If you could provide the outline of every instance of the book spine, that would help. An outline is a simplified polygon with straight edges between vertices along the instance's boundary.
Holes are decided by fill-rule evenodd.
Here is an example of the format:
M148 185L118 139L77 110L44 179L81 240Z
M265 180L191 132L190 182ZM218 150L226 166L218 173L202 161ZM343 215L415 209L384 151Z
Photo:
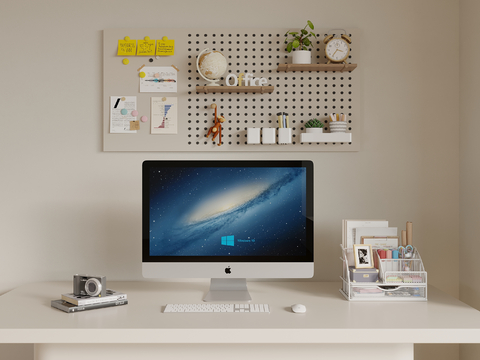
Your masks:
M68 313L71 313L83 311L103 308L115 306L127 305L128 304L128 300L124 299L126 300L113 301L113 302L104 303L89 305L84 305L71 307L63 305L62 303L55 301L51 301L51 306L58 309Z
M76 299L66 296L62 295L62 300L63 300L70 303L81 306L82 305L90 305L106 303L119 300L124 300L128 299L126 294L122 294L120 295L114 295L103 297L98 297L86 299Z

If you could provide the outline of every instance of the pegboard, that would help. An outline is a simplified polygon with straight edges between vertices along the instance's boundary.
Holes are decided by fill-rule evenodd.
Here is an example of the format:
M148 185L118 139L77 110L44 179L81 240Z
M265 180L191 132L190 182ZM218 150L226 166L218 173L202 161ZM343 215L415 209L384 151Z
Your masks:
M284 35L288 29L223 29L114 29L104 30L104 151L285 151L358 151L360 144L361 64L353 71L338 72L312 71L278 72L278 64L291 63L291 55L285 51ZM150 118L150 97L176 96L178 103L178 133L174 135L168 134L150 134L150 123L141 123L141 129L135 134L109 134L109 108L110 96L136 96L139 116L146 115ZM267 85L274 86L273 93L217 93L209 94L197 93L196 86L208 85L196 70L196 56L205 48L221 51L227 59L227 71L218 84L224 85L228 74L252 73L256 77L267 78ZM310 118L316 118L325 123L324 132L328 132L328 117L329 113L346 113L348 120L348 132L352 133L352 143L300 143L300 133L305 132L304 125ZM145 56L128 57L130 65L122 65L123 56L117 56L117 41L126 36L138 40L148 36L152 39L160 39L164 36L175 40L175 55L158 58ZM139 93L138 67L143 66L167 66L174 65L179 69L177 93ZM291 145L247 145L247 127L277 127L277 112L288 112L293 135ZM222 128L222 146L206 137L208 130L213 124L213 110L209 107L213 103L217 104L219 114L226 118ZM326 63L323 40L329 29L314 29L317 36L312 53L312 63ZM356 30L346 29L352 41L348 63L358 63L359 37Z

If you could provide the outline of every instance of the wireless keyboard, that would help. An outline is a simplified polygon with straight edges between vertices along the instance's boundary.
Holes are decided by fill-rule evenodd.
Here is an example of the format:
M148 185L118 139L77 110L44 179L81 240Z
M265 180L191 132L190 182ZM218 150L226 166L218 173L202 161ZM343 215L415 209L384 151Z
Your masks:
M203 303L201 304L167 304L164 310L164 313L175 312L203 313L206 312L243 312L270 313L270 308L268 304L241 304L219 303Z

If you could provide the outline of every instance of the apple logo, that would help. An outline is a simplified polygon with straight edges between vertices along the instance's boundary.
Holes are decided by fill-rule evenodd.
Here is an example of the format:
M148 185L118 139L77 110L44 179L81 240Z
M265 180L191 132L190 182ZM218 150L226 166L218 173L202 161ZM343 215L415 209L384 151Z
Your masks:
M230 266L226 268L225 269L225 273L227 274L231 274L231 270Z

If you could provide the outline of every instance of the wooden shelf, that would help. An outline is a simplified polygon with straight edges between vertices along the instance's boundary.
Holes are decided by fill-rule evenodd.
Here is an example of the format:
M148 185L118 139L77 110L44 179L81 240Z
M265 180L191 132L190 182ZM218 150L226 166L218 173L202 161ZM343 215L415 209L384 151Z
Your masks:
M301 143L322 143L331 142L340 143L342 142L347 143L352 142L352 133L321 133L317 134L313 133L301 133Z
M339 72L348 71L353 71L357 66L357 64L279 64L277 70L278 71L283 71L287 72L292 71L341 71Z
M206 94L211 93L271 93L274 91L274 86L196 86L196 93L204 93Z

